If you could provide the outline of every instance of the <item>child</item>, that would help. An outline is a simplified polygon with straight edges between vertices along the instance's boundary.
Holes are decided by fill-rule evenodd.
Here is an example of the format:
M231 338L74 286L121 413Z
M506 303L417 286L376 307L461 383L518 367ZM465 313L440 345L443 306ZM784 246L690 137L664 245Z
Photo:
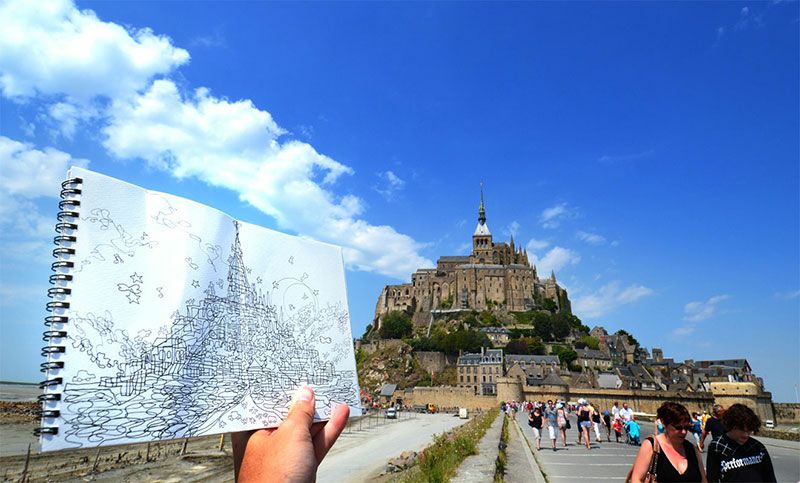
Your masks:
M614 420L612 427L615 433L616 442L618 443L620 442L620 438L622 435L623 429L623 425L621 420L618 415Z

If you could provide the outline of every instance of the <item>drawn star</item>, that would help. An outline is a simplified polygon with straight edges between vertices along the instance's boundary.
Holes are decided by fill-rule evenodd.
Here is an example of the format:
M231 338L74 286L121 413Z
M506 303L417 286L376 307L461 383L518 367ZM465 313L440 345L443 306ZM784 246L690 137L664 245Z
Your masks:
M138 283L142 283L142 276L137 274L135 271L134 274L130 276L131 279L134 284Z
M307 273L303 273L303 275L302 275L300 280L303 281L304 281L308 278L308 274Z
M313 290L313 293L316 297L319 293L319 290L315 290L317 289Z
M132 303L139 304L139 295L129 292L127 296L129 303L130 304L134 304Z
M308 296L305 292L302 297L303 300L307 300L308 298Z
M249 267L247 267L246 270L248 274L252 272L252 269Z
M195 288L199 288L200 285L198 281L197 280L193 280L192 285Z
M277 281L273 281L273 289L278 289L279 287L279 282Z
M256 283L261 284L262 284L263 281L261 277L257 277L256 282Z

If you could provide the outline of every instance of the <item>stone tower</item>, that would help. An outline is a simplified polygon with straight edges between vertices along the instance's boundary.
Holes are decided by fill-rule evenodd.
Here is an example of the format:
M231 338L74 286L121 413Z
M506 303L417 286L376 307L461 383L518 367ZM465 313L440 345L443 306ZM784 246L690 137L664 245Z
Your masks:
M491 233L486 222L486 218L483 194L483 186L481 182L480 204L478 218L478 224L473 234L473 250L472 252L473 262L479 264L492 263L493 259L493 245Z

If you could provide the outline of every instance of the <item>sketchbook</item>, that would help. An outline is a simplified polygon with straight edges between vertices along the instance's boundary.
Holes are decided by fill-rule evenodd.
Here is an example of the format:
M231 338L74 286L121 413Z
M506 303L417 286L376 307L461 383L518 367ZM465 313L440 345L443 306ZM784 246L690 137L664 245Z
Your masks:
M42 369L44 373L40 435L43 451L173 439L278 426L285 416L295 389L307 384L316 391L316 420L327 420L336 404L348 404L352 415L360 415L359 393L348 310L341 248L237 221L217 210L183 198L144 189L88 170L72 167L62 185L50 282Z

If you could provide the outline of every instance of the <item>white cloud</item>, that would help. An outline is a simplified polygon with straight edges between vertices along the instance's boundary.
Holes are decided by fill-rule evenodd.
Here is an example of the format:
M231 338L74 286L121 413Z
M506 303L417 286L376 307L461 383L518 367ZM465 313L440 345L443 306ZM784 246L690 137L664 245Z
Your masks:
M696 328L693 326L685 326L677 328L673 331L673 335L680 336L684 336L689 335L695 332Z
M6 229L11 228L14 235L41 237L52 234L55 221L53 217L43 215L32 200L43 197L58 198L60 191L60 185L70 165L87 166L88 160L72 158L69 154L50 147L40 150L27 143L19 142L0 135L0 163L3 167L4 172L0 179L0 226Z
M0 78L0 88L5 96L18 99L37 95L65 95L74 100L84 102L99 96L117 98L144 89L153 76L167 73L190 60L188 52L174 46L168 37L156 35L149 29L128 29L116 24L99 20L92 10L79 10L69 0L38 1L12 0L0 3Z
M562 268L569 265L575 265L580 262L580 258L579 254L569 249L558 246L555 246L550 250L541 258L535 255L530 255L530 262L536 265L537 269L537 273L541 276L548 276L553 271L557 272Z
M60 190L60 185L70 165L86 166L89 161L82 159L74 159L69 154L50 147L40 150L35 149L29 144L16 141L0 135L0 163L3 167L3 176L0 176L0 192L10 195L16 195L24 198L49 197L58 197Z
M512 236L512 237L517 235L520 228L520 224L516 221L513 221L502 230L504 234Z
M526 245L527 250L533 252L541 250L547 247L550 243L546 240L530 239Z
M589 244L596 245L601 245L606 242L606 238L599 234L590 232L581 231L576 232L576 237L581 240Z
M800 290L793 290L795 291L780 292L774 293L774 297L778 299L789 300L796 299L800 298Z
M338 197L329 189L341 175L354 173L351 168L317 152L311 145L296 140L279 143L278 138L286 132L275 123L268 112L257 109L250 100L231 101L214 97L205 89L197 89L192 95L182 96L174 82L159 79L143 94L125 101L117 101L109 110L110 124L104 129L105 145L114 156L127 159L141 158L153 167L166 171L178 178L195 177L211 185L233 190L245 201L275 218L281 228L344 246L346 260L350 267L406 279L416 268L432 266L432 262L418 254L423 245L387 226L375 226L357 217L363 212L363 200L353 195Z
M388 201L395 199L396 195L405 187L405 181L399 177L392 171L390 170L376 174L381 184L373 187L373 189L384 197Z
M684 315L683 319L687 321L696 322L709 319L715 315L716 309L718 304L723 301L727 300L731 297L727 295L718 295L710 298L704 302L700 301L695 301L687 303L684 307Z
M540 224L545 228L555 228L559 226L561 221L565 219L574 218L577 216L577 211L566 203L561 203L543 210L540 216Z
M654 293L652 289L641 285L631 285L624 288L620 287L619 282L615 281L603 286L595 292L575 299L574 311L582 317L599 317L607 314L621 306L633 303Z

